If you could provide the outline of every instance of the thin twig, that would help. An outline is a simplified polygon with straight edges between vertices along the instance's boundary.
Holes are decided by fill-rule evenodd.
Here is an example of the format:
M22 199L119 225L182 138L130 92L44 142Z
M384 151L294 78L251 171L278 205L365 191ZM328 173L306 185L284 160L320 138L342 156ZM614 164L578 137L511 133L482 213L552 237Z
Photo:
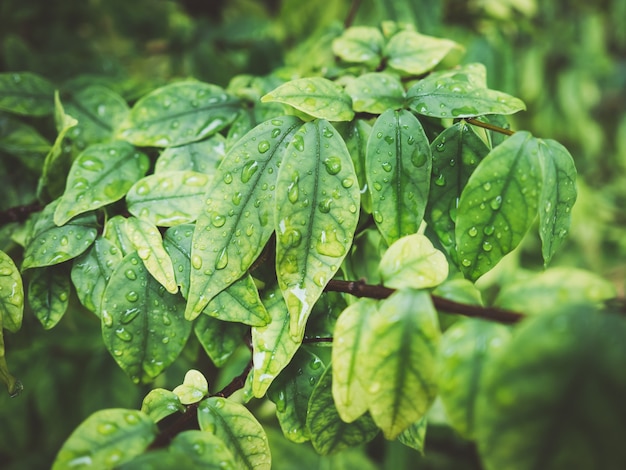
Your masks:
M353 0L351 4L350 9L348 13L344 22L344 28L346 29L350 27L353 23L361 3L361 0Z
M496 132L510 136L516 132L509 129L505 129L501 127L472 118L467 118L469 119L465 119L468 123L476 126Z

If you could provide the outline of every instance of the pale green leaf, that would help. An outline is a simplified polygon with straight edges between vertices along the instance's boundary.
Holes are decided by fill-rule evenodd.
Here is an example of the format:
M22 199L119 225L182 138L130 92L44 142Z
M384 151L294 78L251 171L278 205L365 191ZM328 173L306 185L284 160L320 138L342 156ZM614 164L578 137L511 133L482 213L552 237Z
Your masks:
M482 64L468 64L451 70L434 72L416 83L407 91L407 98L410 109L420 114L432 117L443 118L459 118L479 116L485 114L512 114L525 109L525 104L519 99L505 93L487 88L484 84L485 69Z
M420 75L433 69L457 45L454 41L423 35L413 31L401 31L391 37L386 46L384 51L387 58L388 65L393 68L412 75Z
M189 468L208 470L235 470L238 468L232 452L226 443L217 436L209 432L194 430L184 431L176 435L169 446L169 450L191 459L193 466ZM176 463L174 468L182 469L188 468Z
M166 148L159 156L155 165L155 174L173 171L193 171L208 174L214 174L216 169L225 156L225 138L220 134L216 134L207 139L179 146Z
M367 181L365 173L365 159L367 143L371 132L371 127L364 119L357 119L351 122L341 123L337 123L333 126L340 132L352 159L357 177L357 181L361 192L361 209L371 214L371 199L367 187Z
M123 256L124 256L136 250L135 249L128 235L126 218L120 215L116 215L107 220L103 232L103 238L105 238L115 245L116 247L120 249Z
M17 332L21 327L23 317L24 305L24 292L22 278L18 269L11 258L4 252L0 250L0 322L2 327L13 333ZM0 335L2 334L0 329Z
M238 347L245 342L245 337L249 330L244 324L233 322L223 321L213 317L203 314L196 318L194 322L194 332L200 344L216 367L223 367Z
M35 269L29 281L28 292L27 294L28 304L45 330L53 328L61 319L67 310L69 304L70 286L69 274L64 266L46 267Z
M185 412L186 408L181 403L179 398L174 392L161 388L157 388L150 391L143 400L141 408L141 412L145 413L150 419L156 423L166 417L178 412L179 413Z
M52 466L52 470L79 469L96 469L113 468L130 460L144 451L156 436L157 428L154 422L145 414L139 411L123 409L107 409L95 412L79 425L64 443L59 452Z
M379 72L375 73L369 73L361 75L348 82L345 91L351 96L354 112L365 112L373 114L381 114L389 108L396 109L402 108L404 104L405 92L399 79L394 75L388 73Z
M343 140L331 124L323 120L316 120L301 127L289 145L280 168L276 185L276 270L279 284L291 316L290 335L301 340L309 313L329 280L333 277L347 253L352 241L359 217L360 194L353 163Z
M180 296L170 294L149 274L137 253L133 252L125 257L112 274L104 294L101 315L104 344L115 360L134 382L150 382L177 358L185 345L193 324L183 319L184 303Z
M185 317L190 320L196 318L212 298L242 276L260 254L273 231L274 209L274 199L278 169L288 142L302 122L294 117L283 117L262 123L243 137L228 153L211 183L204 209L198 218L193 238L190 289Z
M332 41L332 50L334 54L346 62L363 63L373 68L378 66L382 58L382 52L384 45L384 39L382 34L378 28L363 26L354 26L345 30L342 35Z
M204 314L226 321L242 323L253 326L265 326L270 322L271 318L265 307L259 298L259 294L251 275L247 274L233 283L211 300L203 311Z
M126 200L129 212L158 226L170 227L195 221L203 207L206 193L211 177L205 174L192 171L172 171L150 175L139 180L127 191Z
M419 420L410 426L400 434L398 436L398 441L407 446L418 451L420 454L424 455L424 444L426 435L427 421L426 417L424 417Z
M465 279L458 279L451 279L438 286L433 292L434 295L457 302L472 305L483 305L481 293L476 287L474 283Z
M133 184L145 174L149 166L149 161L146 155L136 151L134 147L126 142L120 141L92 145L79 154L72 164L67 180L65 191L55 211L54 220L57 225L63 225L75 216L82 213L99 208L123 198Z
M474 280L493 268L498 261L517 246L528 230L536 217L540 191L542 186L541 169L537 156L539 142L527 132L517 132L489 153L482 161L471 175L461 195L458 207L455 232L458 257L461 270L469 279Z
M17 114L29 116L45 116L53 113L54 106L54 85L46 79L36 74L29 72L12 72L8 73L0 73L0 109Z
M173 389L173 393L177 395L181 403L185 405L196 403L203 399L208 393L208 384L207 380L203 374L197 370L191 369L185 375L183 383Z
M161 235L157 228L151 223L139 218L131 217L126 220L126 228L128 237L137 253L140 258L151 275L172 294L178 292L178 286L176 282L172 260L164 249Z
M157 450L153 450L146 452L119 466L115 466L115 470L169 470L173 468L181 469L193 469L197 468L197 464L190 456L183 454L179 451L173 451L169 448L162 448Z
M187 299L188 295L191 269L191 263L190 265L192 239L195 226L192 224L181 224L167 229L163 237L163 245L171 260L173 265L176 282L179 287L183 298Z
M139 146L171 147L199 141L219 131L231 123L237 114L240 105L239 100L229 95L220 86L194 81L174 82L157 89L139 99L133 106L127 119L118 130L118 137Z
M223 441L233 454L234 460L238 469L263 470L271 468L271 456L267 437L263 428L252 414L242 405L221 397L210 397L200 402L198 409L198 420L201 430L214 434Z
M421 124L415 116L406 110L387 110L377 119L373 127L367 144L366 163L366 173L369 190L372 197L372 208L375 222L389 245L402 236L416 233L420 226L428 199L432 161L429 143Z
M277 102L289 105L315 118L325 119L332 121L351 121L354 116L351 99L340 86L329 80L321 77L310 77L289 81L261 98L262 102Z

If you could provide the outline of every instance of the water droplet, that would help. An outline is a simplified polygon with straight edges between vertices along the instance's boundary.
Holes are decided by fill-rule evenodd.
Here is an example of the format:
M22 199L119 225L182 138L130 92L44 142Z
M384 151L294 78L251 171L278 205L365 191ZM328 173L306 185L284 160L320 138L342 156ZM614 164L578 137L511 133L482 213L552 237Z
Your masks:
M545 212L548 213L550 212L552 207L552 203L549 201L547 201L545 205Z
M228 262L228 256L227 249L225 246L220 252L216 260L215 264L215 268L219 270L223 269L227 266Z
M491 251L493 248L492 244L488 241L484 241L482 245L482 249L487 252Z
M103 310L101 314L102 319L104 326L105 326L110 328L113 324L113 319L110 313L107 312L109 311Z
M288 191L288 195L287 193L288 198L291 203L296 203L299 197L299 190L298 185L299 177L295 176L292 181L289 185L287 189Z
M378 182L374 182L373 185L374 189L378 190L376 191L381 191L382 189L382 185Z
M295 248L300 244L302 236L300 231L296 229L292 229L287 231L280 236L281 243L287 247L291 248Z
M468 235L471 237L475 237L478 233L478 232L477 228L473 226L468 231Z
M484 234L489 236L493 234L495 230L495 227L492 225L488 226L485 226L483 230L483 232Z
M412 135L408 137L407 142L409 145L413 145L415 143L415 139Z
M131 302L135 302L138 300L138 296L137 292L133 291L129 291L125 296L128 301Z
M202 258L198 255L193 255L191 259L191 263L193 268L197 270L201 269L202 267Z
M311 361L310 366L310 368L313 370L319 370L322 365L323 364L321 360L317 358L315 358Z
M471 261L468 259L466 258L462 260L462 264L464 267L468 267L471 266Z
M493 210L497 210L501 207L502 201L502 197L499 195L490 201L490 206Z
M213 226L217 227L221 227L225 224L226 218L223 216L219 214L214 214L211 220Z
M133 309L129 309L122 313L120 317L120 322L123 324L127 324L133 321L139 314L140 313L140 309L136 308L131 308Z
M394 138L392 136L388 135L384 137L384 140L390 145L394 143Z
M124 418L127 423L131 425L134 425L139 423L139 419L138 418L135 414L129 414L131 413L127 414L126 414Z
M383 219L383 214L378 211L374 211L373 215L374 219L377 223L382 223Z
M442 152L445 150L445 141L440 141L442 142L437 143L435 147L437 151Z
M446 185L446 180L444 175L443 174L439 174L436 178L434 182L435 184L436 185L441 187Z
M334 133L333 134L332 130L327 127L324 127L322 131L322 135L327 138L329 138L333 137Z
M304 151L304 142L303 138L300 134L296 134L294 137L292 142L294 147L300 152Z
M166 327L167 326L171 325L171 319L168 313L163 313L162 318L163 323Z
M91 171L101 171L104 167L103 162L99 159L95 157L84 157L79 160L79 165L86 170Z
M246 184L252 177L258 169L258 163L254 160L250 160L244 164L241 174L241 181ZM259 148L261 145L259 143ZM267 145L269 146L269 142ZM266 142L268 141L263 141Z
M426 153L421 152L417 149L412 153L411 157L411 161L414 166L418 168L422 167L427 161L428 157Z
M281 134L281 130L278 128L274 128L271 133L272 138L276 138L277 137Z
M130 342L133 338L133 337L132 333L121 327L115 330L115 335L121 340L126 342Z
M177 129L180 125L180 122L177 120L173 120L175 121L172 121L170 126L172 130L173 129Z
M241 203L242 193L238 191L233 194L232 199L233 204L238 205Z
M101 423L97 426L97 430L100 434L105 435L109 435L115 432L118 428L117 424L111 423Z
M340 172L342 167L339 157L333 156L332 156L325 159L324 163L326 170L330 175L334 175Z
M381 165L383 170L387 172L391 172L392 168L392 165L388 162L383 162Z
M135 280L137 277L136 272L132 269L128 269L125 271L125 275L127 279L131 280Z
M72 186L75 190L82 191L88 189L89 185L89 181L87 179L83 178L76 178Z
M231 173L230 172L226 172L223 177L223 179L224 183L229 184L233 181L233 178Z
M217 398L214 403L215 408L219 409L223 408L225 403L223 398Z
M267 152L270 148L270 144L268 141L264 140L260 142L259 143L257 147L258 151L262 154Z
M326 213L330 212L332 201L333 200L329 198L325 198L320 201L318 207L321 213Z
M62 236L59 242L63 246L67 246L69 242L68 238L66 236Z
M486 191L490 191L492 186L490 182L487 182L483 184L483 189Z
M279 390L278 395L277 394L275 404L276 406L276 410L280 413L284 412L286 410L287 406L285 394L283 390Z

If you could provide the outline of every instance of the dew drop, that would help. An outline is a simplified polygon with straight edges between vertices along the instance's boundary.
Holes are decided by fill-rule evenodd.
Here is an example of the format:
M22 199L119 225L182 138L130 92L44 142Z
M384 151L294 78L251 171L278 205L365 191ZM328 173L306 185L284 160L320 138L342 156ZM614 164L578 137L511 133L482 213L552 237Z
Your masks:
M468 267L471 266L471 261L468 259L466 258L462 260L462 264L464 267Z
M111 315L111 314L107 312L109 311L103 310L101 314L101 316L104 326L111 328L113 324L113 319Z
M327 127L324 127L322 131L322 135L327 138L329 138L333 137L334 133L333 134L332 130Z
M384 136L383 132L378 132L377 134L377 138L381 139L382 137L383 139L383 134Z
M483 184L483 189L486 191L490 191L492 186L490 182L487 182Z
M233 178L231 173L230 172L226 172L223 177L223 179L224 183L229 184L233 181Z
M136 272L132 269L127 269L125 272L125 277L130 280L135 280L137 277Z
M276 138L277 137L281 134L281 130L278 128L274 128L271 133L272 138Z
M435 184L436 185L441 187L446 185L446 179L444 175L443 174L439 174L436 178L434 182Z
M87 157L79 160L79 165L86 170L91 171L101 171L104 167L103 162L99 159L95 157Z
M382 223L383 219L383 217L382 213L378 211L374 211L373 215L374 219L377 223Z
M488 241L484 241L482 245L482 249L487 252L491 251L493 248L492 244Z
M381 191L382 189L382 185L378 182L374 182L373 185L374 189L378 190L376 191Z
M135 302L138 300L138 296L137 292L133 291L129 291L125 296L128 301L131 302Z
M232 199L233 204L238 205L241 203L242 195L243 194L239 191L238 191L233 194Z
M223 216L219 214L214 214L211 220L212 225L218 228L223 226L225 224L226 218Z
M384 137L384 140L390 145L394 143L394 138L392 136L388 135Z
M201 269L202 267L202 258L198 255L193 255L191 259L191 263L193 268L197 270Z
M381 165L383 170L387 172L391 172L392 168L392 165L388 162L383 162Z
M304 151L304 142L303 138L300 134L296 134L294 137L292 142L294 147L300 152Z
M287 197L288 195L288 200L292 203L296 203L299 197L299 191L297 178L296 180L291 182L288 187L287 190L288 190Z
M118 428L116 424L112 423L100 423L97 427L97 431L102 435L109 435L115 432Z
M499 195L490 201L490 206L493 210L497 210L501 207L502 201L502 197Z
M167 326L171 325L171 319L168 313L163 313L162 318L163 323L166 327Z
M270 144L268 141L264 140L260 142L259 143L257 147L258 151L262 154L267 152L270 148Z
M344 178L346 179L342 180L342 186L345 188L351 188L354 183L353 179L351 178Z
M256 160L250 160L244 164L241 174L241 181L246 184L252 177L258 169L258 164ZM260 147L263 142L265 142L269 145L268 141L264 141L258 145Z
M133 308L125 311L120 317L120 322L123 324L127 324L131 322L139 315L140 311L141 310L137 308Z
M322 200L321 200L318 206L320 212L325 213L329 213L331 208L332 200L333 199L327 198Z
M468 231L468 235L471 237L475 237L478 233L478 232L477 228L473 226Z
M126 342L130 342L133 338L133 336L130 332L123 328L119 328L115 330L115 335L121 340Z
M492 225L488 225L490 226L485 226L483 230L483 233L488 236L493 234L495 230L495 227Z
M411 161L414 166L418 168L422 167L427 162L427 158L428 158L426 154L417 150L411 154Z
M326 170L330 175L334 175L340 172L342 167L341 162L339 158L335 156L332 156L325 159L324 163Z
M219 270L223 269L227 266L228 262L228 256L227 249L225 246L220 252L216 260L215 264L215 268Z

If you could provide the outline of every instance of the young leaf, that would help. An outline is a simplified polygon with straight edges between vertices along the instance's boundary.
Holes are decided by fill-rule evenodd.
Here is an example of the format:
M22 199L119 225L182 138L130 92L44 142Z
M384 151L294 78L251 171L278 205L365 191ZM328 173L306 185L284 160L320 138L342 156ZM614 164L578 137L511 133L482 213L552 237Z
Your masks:
M211 177L205 174L192 171L172 171L150 175L139 180L127 191L126 200L129 212L136 216L147 220L155 225L169 227L195 221L203 207L205 196Z
M68 308L70 291L70 281L67 270L62 267L45 267L34 270L30 280L27 297L29 305L42 325L47 330L53 328L61 319Z
M75 216L106 205L121 199L136 181L145 174L149 166L149 161L146 155L136 151L132 145L122 141L116 141L108 143L92 145L83 151L73 162L68 176L65 190L55 211L54 222L60 226L66 223Z
M485 67L481 64L468 64L452 70L434 72L416 83L407 91L407 98L410 109L420 114L432 117L443 118L457 118L472 117L487 114L512 114L525 109L524 103L519 99L502 92L485 88Z
M416 233L422 220L428 198L432 162L429 144L421 124L415 116L406 110L386 110L375 122L367 144L366 163L366 173L369 190L372 197L372 207L375 222L388 244L405 235Z
M145 413L155 423L170 415L178 412L181 413L185 412L186 408L182 405L178 396L171 391L160 388L152 390L147 394L142 403L141 412Z
M24 292L22 278L18 269L11 258L4 252L0 250L0 326L14 333L17 332L21 327L23 317L24 303ZM0 336L2 333L0 328Z
M401 31L391 37L385 48L385 55L388 59L388 65L397 70L413 75L421 75L433 69L457 44L453 41L420 34L414 31Z
M287 144L302 122L295 117L285 116L261 124L247 134L228 153L210 186L204 210L198 218L193 238L190 289L185 317L190 320L196 318L212 298L244 274L261 252L273 230L272 222L274 218L274 193L278 169Z
M216 134L207 139L175 147L168 147L161 153L156 162L155 167L155 174L173 171L193 171L201 173L213 175L216 169L225 156L225 138L220 134Z
M427 423L426 417L422 417L421 419L414 423L401 433L398 436L398 441L407 446L418 451L422 455L424 455L424 445L426 433Z
M380 73L370 73L361 75L348 82L345 91L351 96L354 112L365 112L373 114L380 114L390 108L395 109L402 108L404 104L405 92L399 79L394 75L378 72Z
M198 409L198 420L201 430L214 434L224 442L233 455L237 468L255 470L269 470L271 466L271 456L266 434L263 428L249 411L242 405L221 397L210 397L200 402Z
M222 367L232 355L239 345L243 344L245 336L248 331L247 326L241 323L225 321L206 315L202 314L194 320L194 332L200 344L216 367Z
M271 319L269 314L260 299L259 294L251 275L245 274L243 277L233 283L211 300L203 311L204 314L226 321L233 322L237 322L253 326L264 326L270 323Z
M29 116L45 116L51 114L54 108L54 85L46 79L33 73L27 72L13 73L0 73L0 110L8 111L12 113Z
M332 368L328 367L321 376L311 395L306 415L306 424L309 431L314 449L321 455L325 455L369 442L379 433L379 428L368 413L353 421L348 424L341 419L333 402L332 385Z
M169 450L182 456L186 456L192 460L192 466L186 467L177 462L175 467L165 467L168 468L194 468L208 470L236 470L237 466L233 454L225 442L217 436L211 433L195 430L184 431L176 435L169 446Z
M363 63L374 69L379 65L382 58L382 52L384 45L384 39L381 32L378 28L363 26L354 26L345 30L342 35L332 41L332 50L334 54L346 62Z
M469 279L475 280L488 271L506 254L513 250L519 243L536 217L539 198L538 189L542 188L541 169L537 156L538 142L527 132L517 132L487 155L471 176L461 195L458 208L455 234L460 268Z
M137 146L171 147L198 141L218 132L232 122L236 116L239 108L239 100L227 94L219 86L193 81L183 81L169 84L155 90L139 99L132 108L128 117L118 130L118 136Z
M128 235L127 225L125 217L117 215L107 220L103 232L103 238L105 238L115 245L116 247L120 249L123 256L124 256L136 250L135 249Z
M181 403L185 405L196 403L203 399L208 393L208 382L202 373L193 369L187 372L184 378L183 384L180 385L173 389L173 393L177 395Z
M115 360L134 382L146 383L152 380L176 359L186 344L192 325L183 318L184 303L180 297L169 293L149 274L137 253L133 252L125 257L112 274L104 294L101 316L102 322L102 332L105 345Z
M360 195L353 163L343 140L331 124L323 120L316 120L301 127L290 143L280 168L276 185L276 270L279 284L285 298L291 319L290 334L297 339L302 337L308 316L314 303L318 299L327 283L336 273L350 246L358 222Z
M354 116L351 99L340 86L329 80L321 77L311 77L293 80L286 83L262 97L261 101L265 103L270 102L277 102L289 105L315 118L324 119L331 121L351 121Z
M112 468L129 461L134 457L141 454L148 446L157 434L157 428L154 422L145 414L139 411L123 409L107 409L95 412L79 425L65 442L57 455L52 467L53 470L61 470L69 468Z

